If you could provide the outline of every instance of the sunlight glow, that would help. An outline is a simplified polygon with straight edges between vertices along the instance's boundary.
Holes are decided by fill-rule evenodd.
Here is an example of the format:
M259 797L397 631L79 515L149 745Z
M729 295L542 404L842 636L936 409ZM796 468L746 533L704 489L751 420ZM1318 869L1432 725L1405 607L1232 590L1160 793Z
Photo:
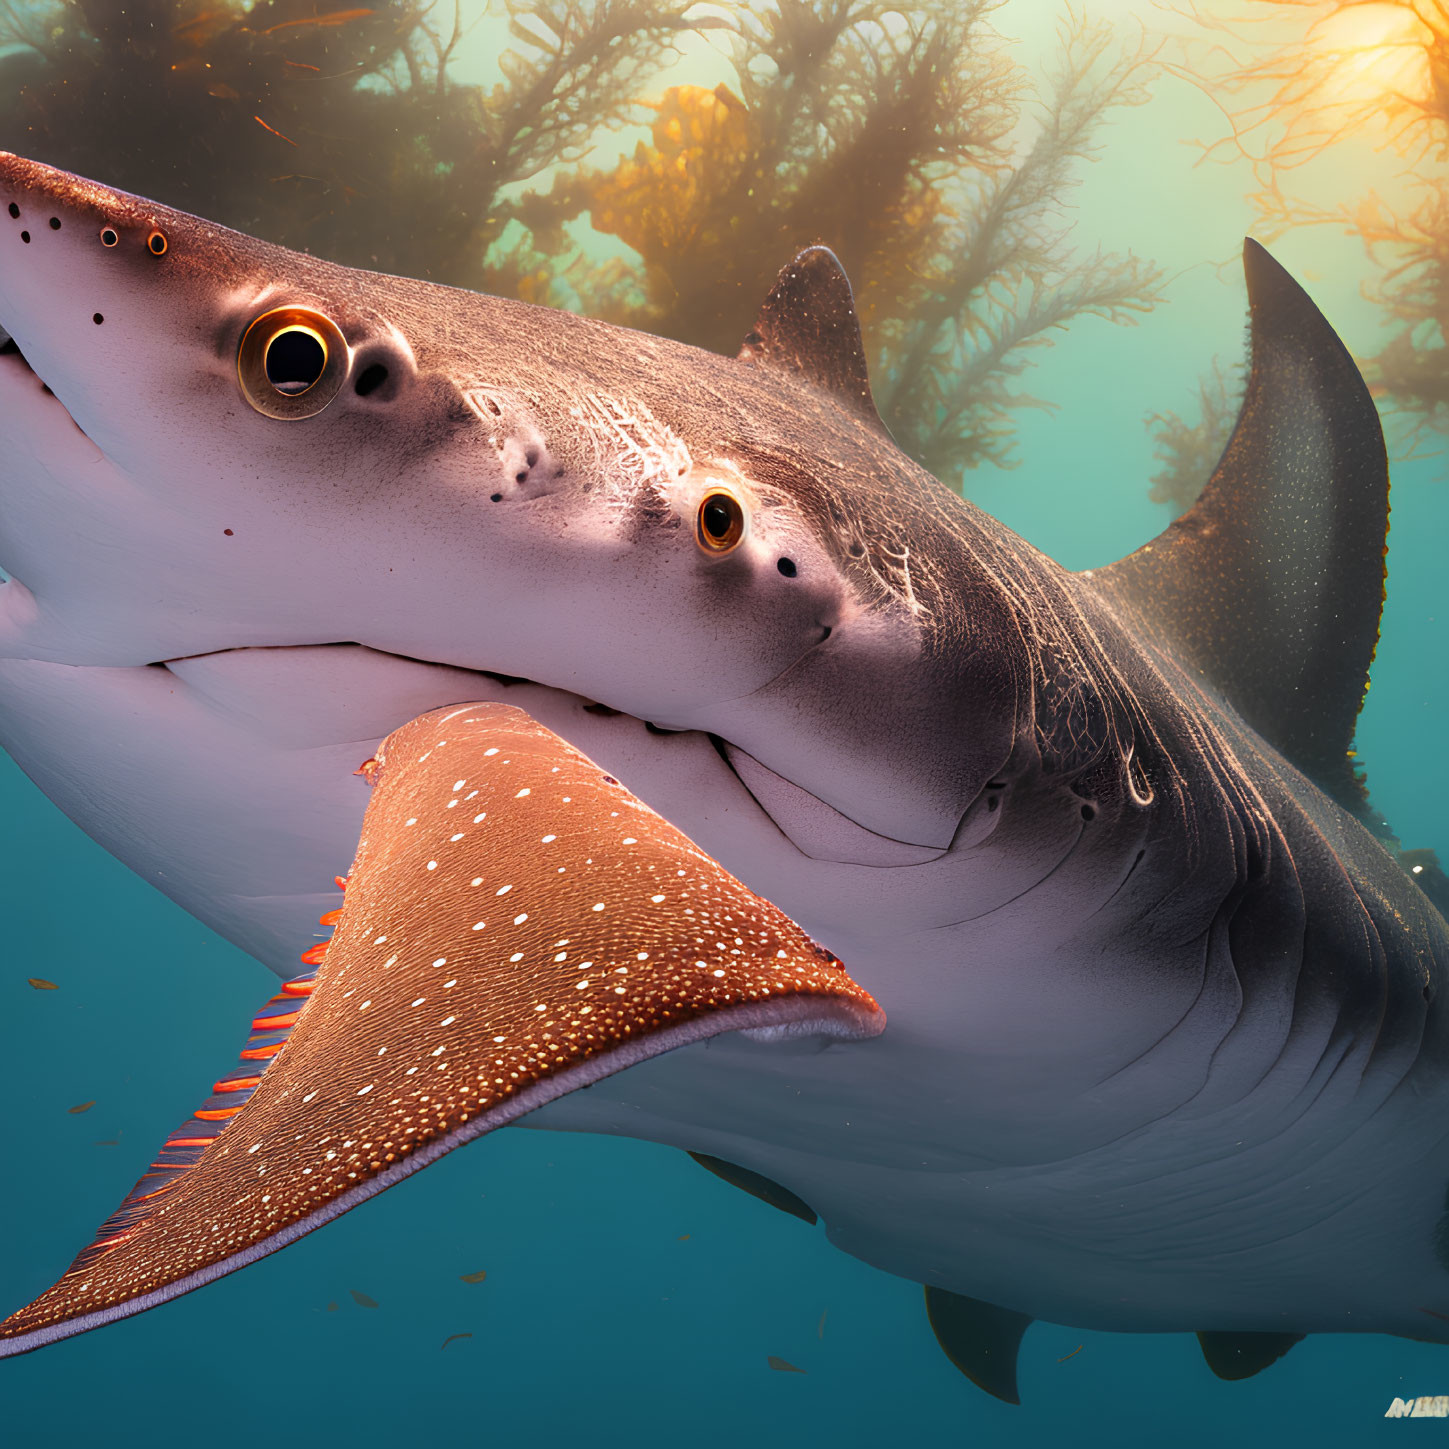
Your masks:
M1398 3L1360 5L1340 10L1318 23L1310 33L1310 46L1321 69L1320 86L1325 97L1342 104L1356 106L1382 97L1418 102L1431 98L1433 87L1429 55L1436 38L1434 29L1417 14L1412 6Z

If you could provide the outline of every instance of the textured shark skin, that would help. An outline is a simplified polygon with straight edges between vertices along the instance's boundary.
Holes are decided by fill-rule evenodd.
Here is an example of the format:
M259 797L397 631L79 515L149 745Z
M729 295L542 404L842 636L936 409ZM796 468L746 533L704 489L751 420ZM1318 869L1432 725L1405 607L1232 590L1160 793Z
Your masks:
M1372 648L1382 583L1383 450L1362 385L1321 317L1260 249L1248 249L1255 313L1254 389L1202 510L1155 548L1168 562L1242 528L1249 543L1214 595L1159 576L1149 550L1095 576L1068 574L901 456L859 397L851 367L814 366L810 328L767 335L733 360L543 309L330 266L11 156L1 160L0 321L22 352L0 361L0 741L61 808L147 880L285 976L357 837L367 794L351 774L385 734L425 710L476 699L511 702L588 755L836 955L890 1019L878 1038L825 1045L721 1037L639 1065L533 1113L530 1125L641 1136L723 1158L775 1180L818 1212L841 1248L892 1272L1034 1317L1095 1328L1280 1333L1372 1330L1448 1340L1449 1276L1439 1244L1449 1170L1444 919L1352 813L1342 729L1317 732L1275 692L1330 679L1351 728ZM283 305L316 309L346 338L348 383L317 416L284 420L255 411L238 381L238 351L253 320ZM723 489L748 521L739 545L712 556L696 530L704 499ZM1362 523L1351 487L1320 513L1274 501L1318 477L1362 479ZM1238 606L1251 648L1223 645ZM376 366L387 381L361 393L350 382Z

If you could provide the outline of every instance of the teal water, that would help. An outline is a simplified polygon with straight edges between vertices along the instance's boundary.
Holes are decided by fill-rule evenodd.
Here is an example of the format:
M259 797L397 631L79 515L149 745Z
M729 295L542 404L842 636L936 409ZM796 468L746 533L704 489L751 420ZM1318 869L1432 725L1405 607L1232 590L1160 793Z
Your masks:
M282 1253L156 1311L0 1366L0 1446L251 1447L260 1444L621 1446L868 1445L906 1440L984 1446L1311 1445L1331 1449L1446 1432L1382 1419L1392 1398L1449 1393L1449 1349L1367 1336L1310 1339L1257 1379L1230 1385L1210 1376L1191 1336L1117 1336L1037 1324L1022 1346L1020 1409L996 1403L956 1374L933 1343L917 1289L831 1250L823 1234L739 1194L672 1151L634 1142L507 1130L466 1148ZM153 1148L227 1066L274 978L141 883L78 832L7 762L0 762L0 914L7 938L0 981L6 1168L0 1202L0 1302L8 1311L48 1285L140 1174ZM1209 126L1213 108L1198 93L1165 85L1152 105L1125 115L1082 191L1077 234L1082 246L1133 247L1176 270L1171 303L1128 330L1089 321L1066 332L1027 380L1059 410L1025 416L1017 470L973 474L969 495L1070 568L1105 563L1150 538L1167 520L1145 496L1152 461L1143 415L1189 405L1194 379L1214 355L1235 362L1242 347L1242 294L1229 260L1252 221L1242 169L1197 167L1183 141ZM1388 608L1359 740L1375 801L1406 843L1449 851L1447 759L1449 482L1443 457L1395 462ZM1379 319L1357 294L1369 267L1355 244L1308 232L1274 245L1355 349L1372 351ZM772 1373L766 1355L785 1357L805 1374ZM57 992L32 991L28 975L58 982Z

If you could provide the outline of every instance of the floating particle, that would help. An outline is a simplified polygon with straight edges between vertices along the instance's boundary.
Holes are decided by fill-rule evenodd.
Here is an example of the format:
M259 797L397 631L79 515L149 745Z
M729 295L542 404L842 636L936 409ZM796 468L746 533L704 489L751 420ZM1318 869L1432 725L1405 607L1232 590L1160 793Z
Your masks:
M823 1340L828 1309L822 1311L817 1327L817 1339Z
M451 1334L447 1337L440 1346L440 1350L445 1349L451 1342L461 1339L470 1339L474 1335L469 1332Z
M677 1240L682 1242L689 1241L692 1235L690 1234L679 1235Z
M365 1293L355 1289L349 1291L351 1296L358 1306L371 1309L379 1308L378 1302Z
M58 990L57 984L42 978L31 977L27 979L30 986L37 990Z
M92 1099L67 1109L69 1114L80 1114L86 1112L96 1104L96 1100Z
M1072 1352L1058 1359L1057 1363L1063 1363L1074 1357L1081 1352L1084 1345L1079 1344Z
M93 1142L93 1145L97 1145L110 1146L119 1145L119 1138L114 1139L100 1139Z
M487 1270L477 1270L477 1271L461 1275L459 1276L461 1281L468 1284L476 1284L485 1281L487 1277Z
M769 1355L766 1360L770 1369L775 1371L802 1374L808 1372L782 1358L774 1355Z
M326 1311L330 1313L339 1311L339 1304L335 1301L329 1301L326 1307Z

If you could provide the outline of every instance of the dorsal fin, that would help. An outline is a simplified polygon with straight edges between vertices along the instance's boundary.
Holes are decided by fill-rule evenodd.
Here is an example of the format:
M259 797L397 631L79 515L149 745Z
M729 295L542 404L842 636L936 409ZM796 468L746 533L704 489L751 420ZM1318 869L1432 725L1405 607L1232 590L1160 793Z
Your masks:
M1033 1320L1029 1315L927 1285L925 1295L929 1323L943 1351L955 1366L982 1389L1007 1403L1020 1404L1017 1382L1017 1356L1022 1336Z
M825 246L814 246L801 251L781 272L760 310L754 327L744 340L737 358L748 365L783 369L803 377L856 410L865 419L884 430L871 393L865 353L849 280L834 253Z
M767 1204L813 1225L818 1221L817 1215L812 1208L799 1197L768 1177L711 1155L689 1152L689 1156L700 1165L724 1181Z
M1207 1365L1218 1378L1226 1380L1239 1380L1254 1376L1278 1360L1306 1336L1302 1334L1263 1332L1229 1332L1205 1331L1197 1335Z
M1117 603L1125 604L1213 683L1262 736L1350 810L1362 811L1366 799L1350 755L1357 716L1367 685L1384 593L1388 492L1387 460L1376 408L1350 355L1309 297L1260 245L1248 238L1243 254L1251 311L1251 372L1236 429L1199 501L1151 544L1092 576Z

